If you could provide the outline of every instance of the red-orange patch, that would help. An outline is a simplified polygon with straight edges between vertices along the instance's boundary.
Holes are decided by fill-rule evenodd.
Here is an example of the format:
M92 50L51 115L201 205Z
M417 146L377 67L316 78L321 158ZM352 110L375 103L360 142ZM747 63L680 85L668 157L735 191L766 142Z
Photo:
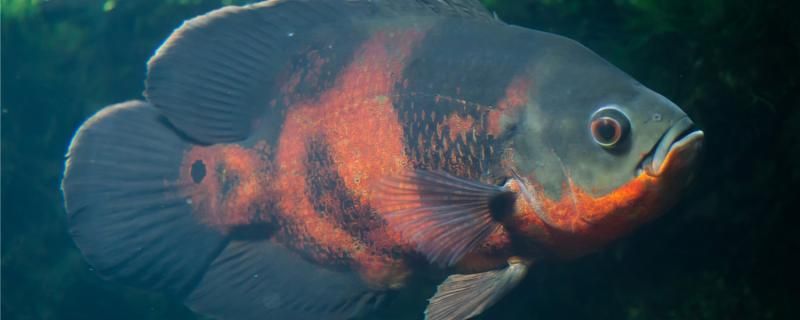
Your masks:
M258 219L268 219L268 212L270 193L267 187L271 182L267 180L272 167L268 160L269 150L263 142L251 149L245 148L235 144L224 144L209 146L195 146L185 152L180 171L180 180L186 187L187 201L191 203L194 213L199 215L204 223L224 229L229 226L246 224ZM198 165L203 170L202 176L193 176L193 170L198 171Z
M468 115L464 117L459 116L456 112L447 117L445 122L438 124L437 130L441 131L440 126L446 125L449 129L449 136L451 141L453 141L460 136L464 139L466 139L466 135L476 129L475 127L475 121L472 117Z
M524 202L517 206L520 213L516 217L515 223L521 231L547 245L564 257L574 257L595 249L626 233L636 226L654 217L655 213L662 211L664 204L671 200L658 192L667 184L658 178L642 174L606 195L596 196L574 185L569 178L562 188L562 196L558 199L549 199L541 186L534 183L528 186L534 197L535 204Z
M310 186L306 185L306 170L304 163L307 148L306 143L313 137L321 137L330 148L333 164L344 183L363 206L369 204L372 187L380 178L400 172L408 163L404 153L403 132L391 100L394 86L401 81L400 76L413 47L421 39L422 33L416 30L399 32L380 31L376 33L356 52L354 61L341 72L332 88L321 94L318 98L295 104L288 110L278 146L276 161L278 166L275 186L281 195L278 205L287 218L306 235L319 245L331 248L338 248L347 253L356 261L358 269L366 280L374 285L391 285L397 275L404 274L402 262L377 254L375 250L387 248L402 242L401 238L388 228L369 236L369 245L362 243L317 214L307 197ZM326 257L316 257L322 261Z
M514 116L518 113L519 109L527 104L529 100L529 91L531 87L532 81L530 77L524 74L513 79L510 84L506 89L505 96L497 103L497 107L489 112L488 117L487 132L494 136L500 136L505 128L504 126L505 118Z

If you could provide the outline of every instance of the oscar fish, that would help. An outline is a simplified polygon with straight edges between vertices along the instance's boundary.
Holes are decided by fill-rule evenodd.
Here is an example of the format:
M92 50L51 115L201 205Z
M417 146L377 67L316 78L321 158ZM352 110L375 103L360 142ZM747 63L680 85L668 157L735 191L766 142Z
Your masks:
M509 292L542 259L573 258L598 249L657 216L677 200L681 188L689 181L704 137L683 110L662 95L650 90L579 43L554 34L509 25L499 20L474 0L424 1L286 1L225 7L187 21L172 33L149 61L143 98L105 107L80 126L69 146L62 185L71 236L87 261L102 277L175 296L197 313L220 319L346 319L362 316L380 307L391 294L411 290L418 279L439 282L423 313L427 320L466 319L479 315Z

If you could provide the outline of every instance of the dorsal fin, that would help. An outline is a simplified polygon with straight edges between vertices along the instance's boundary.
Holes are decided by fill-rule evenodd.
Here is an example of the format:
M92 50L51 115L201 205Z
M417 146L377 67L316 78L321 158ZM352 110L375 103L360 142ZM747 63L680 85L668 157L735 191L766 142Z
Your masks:
M377 1L380 5L392 8L402 12L424 12L426 9L437 14L443 15L477 19L478 20L494 20L493 15L477 0L422 0L408 1L386 0Z
M313 42L327 40L332 37L344 38L351 37L358 39L358 35L368 32L360 21L371 19L385 19L409 16L446 16L495 23L492 16L477 0L375 1L298 1L271 1L245 6L229 6L187 21L170 36L149 61L145 93L146 98L163 113L174 126L192 139L205 143L231 142L246 139L255 123L265 123L258 116L270 118L269 103L278 93L277 75L291 62L291 58L304 53Z

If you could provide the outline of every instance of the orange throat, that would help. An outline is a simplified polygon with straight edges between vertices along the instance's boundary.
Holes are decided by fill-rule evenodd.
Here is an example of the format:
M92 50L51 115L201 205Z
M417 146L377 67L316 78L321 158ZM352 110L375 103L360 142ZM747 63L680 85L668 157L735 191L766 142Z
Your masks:
M560 197L556 199L549 197L542 186L535 182L526 183L522 191L525 195L517 200L517 211L511 224L517 232L560 257L569 258L576 257L595 250L613 240L626 234L636 227L656 217L675 200L674 179L666 179L652 176L642 173L623 185L604 195L594 195L574 184L571 178L567 177L567 181L563 184Z

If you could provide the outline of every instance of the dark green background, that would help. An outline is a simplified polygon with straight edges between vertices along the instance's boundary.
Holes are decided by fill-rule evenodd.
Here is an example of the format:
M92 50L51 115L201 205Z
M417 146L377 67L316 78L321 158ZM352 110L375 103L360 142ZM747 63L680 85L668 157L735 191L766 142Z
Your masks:
M523 285L484 316L488 319L800 319L799 265L793 258L800 252L798 199L800 195L800 21L798 8L789 1L722 0L505 1L483 1L505 21L576 38L645 84L681 105L706 132L706 151L702 166L682 201L662 218L596 254L573 261L544 263L532 271ZM58 186L64 152L71 136L81 121L106 104L141 97L146 61L160 42L183 20L235 1L205 0L49 0L2 0L2 319L193 319L193 315L178 303L161 296L102 281L88 269L67 234Z

